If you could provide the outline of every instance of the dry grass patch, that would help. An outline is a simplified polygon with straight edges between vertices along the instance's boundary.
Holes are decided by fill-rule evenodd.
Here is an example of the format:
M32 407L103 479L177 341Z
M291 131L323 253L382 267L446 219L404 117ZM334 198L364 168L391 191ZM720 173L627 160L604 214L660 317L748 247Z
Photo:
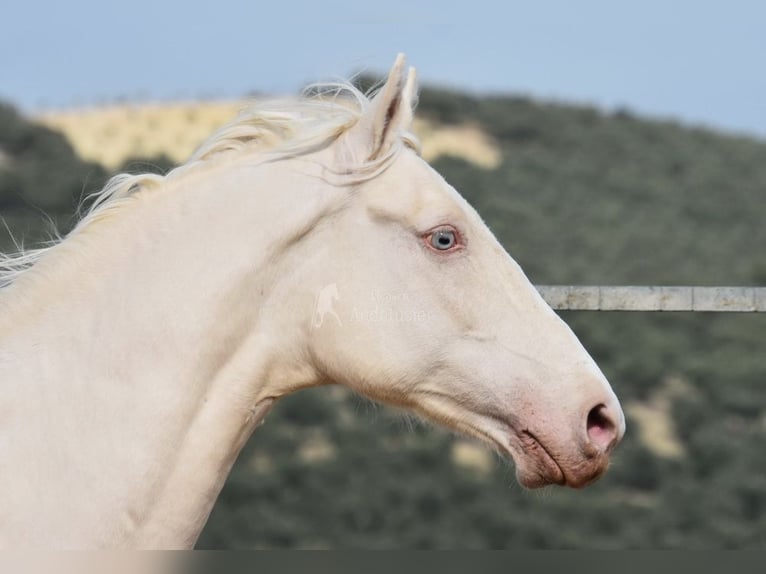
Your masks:
M472 441L458 438L453 442L451 452L451 460L456 465L471 471L481 476L486 477L492 470L494 466L494 459L493 454L487 447Z
M84 159L102 164L109 170L115 170L129 158L149 158L165 155L177 163L183 163L192 153L213 131L233 118L247 103L243 101L216 101L129 105L117 105L85 109L44 113L38 117L38 121L65 134L79 155ZM498 146L480 129L474 125L445 126L424 120L416 120L414 129L422 141L424 158L430 162L443 155L455 156L486 169L492 169L500 165L501 155Z
M637 423L639 435L642 442L651 452L657 456L670 459L676 459L684 456L685 452L683 445L678 437L672 413L673 402L678 399L687 399L693 396L695 391L686 381L677 377L669 377L659 388L652 393L646 401L631 401L625 405L625 411Z

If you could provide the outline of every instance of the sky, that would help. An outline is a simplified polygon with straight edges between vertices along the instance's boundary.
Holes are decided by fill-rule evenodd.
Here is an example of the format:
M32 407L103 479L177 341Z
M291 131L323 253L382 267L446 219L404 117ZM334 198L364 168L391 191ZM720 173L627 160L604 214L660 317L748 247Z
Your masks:
M383 73L401 51L418 70L422 82L465 89L475 93L514 93L563 102L595 105L606 110L625 107L637 114L766 138L766 2L759 0L568 0L474 0L423 2L412 0L269 0L219 0L207 3L172 0L133 0L129 3L86 0L9 2L0 14L0 98L30 113L43 109L80 107L113 102L239 97L254 92L293 93L312 81L343 78L360 71Z

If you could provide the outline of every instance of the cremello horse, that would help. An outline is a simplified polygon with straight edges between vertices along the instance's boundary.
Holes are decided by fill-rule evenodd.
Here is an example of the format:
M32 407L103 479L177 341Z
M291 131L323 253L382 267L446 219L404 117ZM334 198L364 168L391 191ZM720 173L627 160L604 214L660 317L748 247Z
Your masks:
M551 310L468 203L418 156L416 139L409 133L416 95L415 72L399 56L383 88L370 100L348 85L339 93L263 103L247 110L204 143L188 163L164 176L118 176L98 195L95 205L68 237L52 247L5 258L0 264L0 451L0 545L7 547L193 547L240 449L277 399L303 388L337 382L375 400L407 409L459 432L478 437L515 460L518 481L528 487L556 484L582 488L606 470L610 451L624 433L624 415L605 377L568 327Z

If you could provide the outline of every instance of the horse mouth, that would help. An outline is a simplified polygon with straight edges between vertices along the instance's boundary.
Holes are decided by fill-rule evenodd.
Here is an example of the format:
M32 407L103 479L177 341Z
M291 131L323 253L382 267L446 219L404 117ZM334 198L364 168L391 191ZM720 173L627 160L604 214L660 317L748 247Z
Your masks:
M453 415L455 403L450 397L435 393L424 393L419 404L413 405L415 411L459 433L475 437L491 445L502 454L515 462L517 480L524 488L535 489L550 485L568 486L569 482L562 467L541 440L529 429L513 423L505 417L461 409L463 416L457 417ZM452 407L447 409L445 405Z
M526 488L532 489L539 488L553 484L565 486L567 482L565 474L558 462L540 440L530 430L512 431L512 436L518 444L520 452L513 456L516 466L516 476L519 483Z
M512 425L505 422L505 440L501 440L495 433L486 433L479 431L476 435L492 444L514 462L516 470L516 480L524 487L528 489L537 489L552 485L568 486L567 476L562 467L544 444L529 429L519 430Z

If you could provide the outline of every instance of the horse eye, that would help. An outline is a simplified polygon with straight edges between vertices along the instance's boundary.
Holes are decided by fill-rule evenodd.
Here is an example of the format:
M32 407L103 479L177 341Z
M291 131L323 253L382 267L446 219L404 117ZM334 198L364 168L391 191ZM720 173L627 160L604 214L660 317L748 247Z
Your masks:
M429 240L432 247L438 250L445 251L454 247L457 242L455 232L449 229L440 229L431 233Z

